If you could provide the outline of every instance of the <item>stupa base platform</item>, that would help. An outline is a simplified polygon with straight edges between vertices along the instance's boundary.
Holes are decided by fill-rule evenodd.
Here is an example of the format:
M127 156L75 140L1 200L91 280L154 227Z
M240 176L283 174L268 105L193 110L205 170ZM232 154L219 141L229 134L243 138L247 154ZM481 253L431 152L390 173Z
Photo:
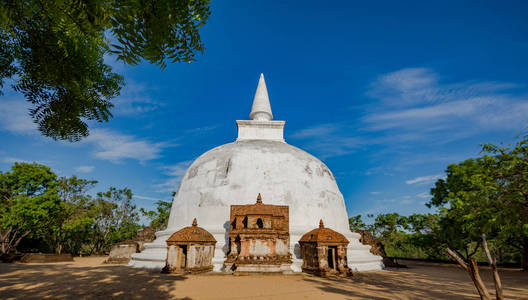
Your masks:
M225 268L226 272L239 273L281 273L288 274L293 273L291 269L290 264L235 264L235 267L233 267L233 263L226 263Z
M134 267L161 271L166 263L167 249L166 241L175 230L164 230L156 233L156 240L151 243L145 243L145 249L140 253L132 254L132 257L128 265ZM356 233L348 232L344 234L350 242L347 248L348 266L353 272L374 271L383 270L384 266L382 262L382 257L370 253L370 246L362 244L359 240L360 235ZM230 268L226 268L225 261L226 260L224 249L228 249L225 243L225 232L206 228L215 238L218 241L215 248L215 255L213 259L213 272L231 272ZM302 272L302 259L300 259L300 250L298 243L292 243L289 250L292 254L292 263L288 264L288 268L295 273ZM292 238L300 239L300 234L293 233ZM309 230L303 231L300 232L306 232ZM282 272L283 270L277 271Z

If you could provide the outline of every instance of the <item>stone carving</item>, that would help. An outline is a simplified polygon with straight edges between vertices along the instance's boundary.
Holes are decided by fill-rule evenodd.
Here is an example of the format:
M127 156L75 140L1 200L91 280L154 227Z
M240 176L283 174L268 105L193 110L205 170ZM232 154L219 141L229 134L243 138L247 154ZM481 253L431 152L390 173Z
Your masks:
M262 203L262 199L259 192L256 204L246 205L232 205L230 211L229 245L230 245L225 265L225 270L237 272L290 272L291 256L289 249L289 206L267 205Z
M324 276L334 275L347 276L351 274L351 272L347 265L347 248L349 241L341 234L329 228L325 228L322 219L318 228L313 230L303 235L299 241L303 263L302 268L303 272Z
M188 273L197 273L210 271L213 269L212 262L216 241L212 234L202 228L197 226L197 221L195 217L191 226L186 227L172 234L167 241L167 252L166 265L161 271L165 273L177 273L181 274Z

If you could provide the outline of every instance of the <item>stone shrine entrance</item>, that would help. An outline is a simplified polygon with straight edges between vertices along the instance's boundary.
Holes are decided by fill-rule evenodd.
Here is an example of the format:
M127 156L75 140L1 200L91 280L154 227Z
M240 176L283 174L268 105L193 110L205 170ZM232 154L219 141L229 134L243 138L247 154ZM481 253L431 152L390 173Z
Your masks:
M302 270L305 272L324 276L331 275L335 275L346 276L351 274L347 264L347 246L349 242L343 235L329 228L325 228L321 219L319 227L303 235L299 241L301 248L301 254L303 261Z
M195 273L209 271L213 268L211 263L214 256L214 250L216 241L212 235L202 228L197 226L197 220L194 218L192 225L184 228L172 234L170 238L166 241L167 245L167 251L166 264L162 271L168 273Z
M289 252L289 206L268 205L263 204L261 195L259 193L256 204L244 205L232 205L230 209L229 250L225 264L225 270L237 272L290 272L291 256Z
M329 246L328 249L328 262L329 268L333 269L335 270L336 268L336 264L335 266L337 248L336 246Z

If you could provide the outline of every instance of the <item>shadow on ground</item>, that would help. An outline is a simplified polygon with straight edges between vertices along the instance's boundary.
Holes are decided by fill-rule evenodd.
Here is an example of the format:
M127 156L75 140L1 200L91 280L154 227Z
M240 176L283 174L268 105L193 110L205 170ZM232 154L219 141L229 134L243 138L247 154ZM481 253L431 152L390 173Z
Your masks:
M0 299L40 299L49 298L56 299L60 298L75 299L96 298L149 299L167 299L171 288L176 281L186 280L186 276L177 276L127 267L122 265L85 267L73 267L69 264L0 264Z
M451 299L479 299L473 285L465 271L454 265L422 264L408 264L409 268L372 272L356 273L351 278L323 278L304 274L288 275L277 274L272 276L259 274L240 276L209 274L182 276L163 274L157 272L131 268L123 265L102 265L104 258L78 258L72 263L40 264L0 264L0 299L133 299L273 299ZM501 274L505 290L505 299L528 299L528 272L522 272L518 270L502 269ZM482 267L481 274L493 298L494 289L489 268Z
M411 264L408 269L389 269L384 272L375 272L355 273L353 277L345 278L329 278L305 277L304 280L315 285L321 290L325 292L340 295L345 299L359 299L363 298L374 299L479 299L477 292L467 273L455 265L429 264ZM509 299L528 299L528 272L524 272L514 269L502 269L500 273L504 287L505 297ZM486 267L481 267L480 273L492 297L496 297L490 269Z

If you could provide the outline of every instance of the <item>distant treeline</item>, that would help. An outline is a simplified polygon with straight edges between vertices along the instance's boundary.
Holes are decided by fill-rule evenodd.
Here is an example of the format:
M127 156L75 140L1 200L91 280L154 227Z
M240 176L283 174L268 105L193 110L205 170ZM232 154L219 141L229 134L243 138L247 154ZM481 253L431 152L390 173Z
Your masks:
M410 216L402 216L396 213L377 215L371 225L366 225L360 215L350 218L351 230L368 230L383 243L388 256L433 259L448 259L446 248L450 248L466 261L475 258L484 261L481 245L483 233L499 263L522 263L523 269L528 270L528 140L526 136L512 146L483 145L483 156L447 166L445 178L437 181L431 191L432 197L426 206L437 210L432 214L414 214ZM157 230L167 226L171 203L159 200L155 211L138 210L132 201L132 191L127 188L119 189L111 187L108 191L91 196L88 192L96 185L96 181L70 177L58 177L46 166L34 163L15 163L8 172L0 173L0 254L19 251L24 252L47 252L81 254L99 254L108 252L111 245L135 237L139 228L139 214L143 214Z
M447 166L445 179L439 179L431 190L431 199L425 206L437 209L434 214L415 214L408 216L402 216L396 213L381 214L375 217L373 224L367 225L360 214L349 219L351 230L368 230L381 241L388 256L393 257L436 259L450 259L445 248L450 248L467 261L473 257L480 261L486 261L481 245L482 241L482 233L486 235L491 250L497 258L498 263L521 263L524 270L528 270L528 140L526 136L514 145L500 146L489 144L482 145L482 157L467 159L465 161ZM372 214L368 218L374 218Z
M111 187L105 192L100 192L93 196L89 193L96 185L97 181L71 177L58 177L49 167L35 163L14 163L9 172L0 172L0 254L20 252L69 253L76 255L107 254L112 244L136 237L138 230L142 227L139 223L140 212L151 221L151 225L157 229L166 226L171 203L159 201L157 211L138 210L132 201L132 191L127 188L119 189Z

